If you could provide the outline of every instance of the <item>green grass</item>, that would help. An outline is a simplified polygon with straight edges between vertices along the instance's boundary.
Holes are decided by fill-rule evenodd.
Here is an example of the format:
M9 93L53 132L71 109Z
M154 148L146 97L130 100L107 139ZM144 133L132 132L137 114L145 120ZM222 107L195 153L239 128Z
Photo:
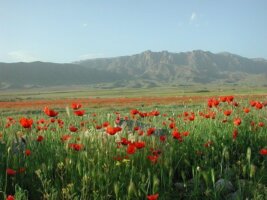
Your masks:
M6 116L1 115L0 128L1 137L0 144L0 199L5 199L7 195L15 195L17 199L93 199L97 200L118 199L146 199L147 195L159 193L159 199L221 199L230 198L230 195L235 195L240 199L267 199L267 178L266 174L267 158L259 153L261 149L267 147L267 130L266 107L259 109L250 106L248 99L234 99L239 102L238 108L230 104L221 102L218 108L207 108L206 101L199 105L166 106L161 105L146 107L136 107L141 112L148 112L157 109L161 115L141 118L137 114L135 120L152 127L167 130L165 142L161 141L159 137L155 135L147 136L147 127L143 127L144 135L139 135L137 131L133 131L133 127L127 127L114 135L107 134L105 128L98 130L94 127L107 121L113 126L117 117L116 108L91 109L85 108L87 114L82 117L75 116L72 111L60 110L58 117L65 122L61 129L57 122L52 123L49 118L43 112L29 113L19 113L12 116L16 122L8 128L5 127L7 122ZM132 154L126 153L130 145L120 145L116 144L124 138L131 142L138 141L145 141L145 147L137 150ZM21 151L15 153L14 148L20 148L14 144L21 135L27 140L26 148L32 152L29 156L25 156L25 149L20 145ZM18 123L21 117L31 117L35 122L30 130L23 127ZM175 124L183 140L172 138L173 130L168 127L172 120ZM219 187L218 180L228 180L233 186L232 192L223 186ZM120 117L131 117L129 108L119 108ZM82 150L76 151L69 147L71 143L83 144ZM199 112L206 114L213 112L217 113L215 119L202 117ZM6 168L11 168L17 171L16 176L6 175ZM242 118L241 126L236 126L232 123L236 117ZM71 124L79 128L77 132L73 133L68 129ZM157 163L152 162L147 158L153 154L157 156ZM67 134L71 136L70 140L62 142L61 137ZM37 126L48 126L47 130L37 132ZM232 113L229 117L224 116L223 111L231 109ZM37 121L43 117L47 123L37 125ZM251 111L247 115L243 111L243 107L249 107ZM238 132L237 138L233 140L233 132L236 128ZM195 117L193 121L188 120L192 111ZM36 141L39 135L43 136L44 140L40 142ZM266 127L259 127L258 122L264 122ZM190 132L188 136L182 135L186 131ZM24 172L19 172L20 168L26 168ZM189 112L189 117L185 116L184 112ZM251 126L251 121L255 122L255 126ZM113 159L120 156L121 160ZM161 150L157 155L155 150ZM266 99L258 99L263 102ZM224 118L228 121L223 123ZM82 121L85 125L81 126Z
M212 96L216 95L237 94L264 94L266 90L266 87L251 86L241 85L219 85L200 84L196 85L180 85L174 86L162 85L161 87L147 88L115 88L107 89L92 87L85 86L73 87L44 88L36 89L13 90L1 91L0 101L15 101L29 99L46 99L73 98L104 97L129 97L152 96Z

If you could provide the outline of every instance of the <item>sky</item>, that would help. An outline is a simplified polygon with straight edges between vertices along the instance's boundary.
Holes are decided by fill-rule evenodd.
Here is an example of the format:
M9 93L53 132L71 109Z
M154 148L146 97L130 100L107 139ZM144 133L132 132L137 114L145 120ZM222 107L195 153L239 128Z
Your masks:
M25 62L40 61L64 63L87 59L105 57L112 57L137 54L147 50L156 51L185 52L199 49L215 53L228 52L251 58L267 58L267 0L262 0L0 0L0 62Z

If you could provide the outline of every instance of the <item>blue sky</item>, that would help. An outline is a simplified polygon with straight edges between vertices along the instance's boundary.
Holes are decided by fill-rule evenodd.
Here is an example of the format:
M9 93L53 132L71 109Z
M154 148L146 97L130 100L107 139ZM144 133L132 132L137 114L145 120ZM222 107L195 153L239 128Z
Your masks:
M216 53L225 51L252 58L257 57L267 58L267 0L261 0L134 0L15 0L0 0L0 62L14 62L23 61L28 62L37 60L55 62L67 62L100 57L110 57L135 54L147 50L158 51L167 50L171 52L190 51L196 49L200 49Z

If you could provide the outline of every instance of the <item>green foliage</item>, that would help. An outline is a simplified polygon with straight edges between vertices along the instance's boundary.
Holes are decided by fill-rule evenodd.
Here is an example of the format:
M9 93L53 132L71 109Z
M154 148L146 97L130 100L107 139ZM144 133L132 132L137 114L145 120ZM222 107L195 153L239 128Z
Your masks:
M86 109L86 115L78 118L71 111L69 115L62 110L59 115L64 124L62 128L58 127L57 118L54 122L42 113L31 115L35 122L31 129L24 129L18 122L22 115L12 116L17 122L6 128L7 119L2 117L0 123L0 188L1 194L0 199L12 194L18 199L114 199L118 200L131 199L146 199L147 195L159 193L159 199L225 199L225 197L240 199L267 199L267 178L266 173L267 157L258 153L262 148L266 148L267 143L266 120L266 107L259 109L250 106L247 99L238 99L240 105L236 107L231 103L222 103L217 107L208 108L204 106L171 106L158 106L159 116L151 115L143 118L137 115L133 118L129 113L129 109L120 109L120 116L139 121L141 126L145 124L160 130L164 130L166 141L161 141L159 135L154 134L147 136L147 127L143 127L144 136L134 130L130 125L114 135L107 134L105 128L98 130L95 126L108 121L112 127L118 115L113 109L105 110L93 110ZM132 155L127 153L128 146L121 143L123 137L133 143L137 141L145 141L145 148L136 149ZM175 139L172 134L173 130L169 128L172 117L177 129L182 136L182 140ZM21 147L18 151L14 151L14 145L18 145L16 137L23 137L26 141L26 148ZM143 113L149 113L155 107L141 107L137 110ZM16 169L16 175L7 175L6 168ZM70 132L69 125L74 125L79 128L77 132ZM242 119L242 123L237 127L233 122L238 117ZM83 145L81 149L70 148L73 143ZM186 113L194 113L194 120L189 120ZM231 116L225 116L223 110L232 110ZM205 115L212 112L217 113L214 119ZM37 126L47 126L47 130L38 131ZM243 112L243 107L249 107L251 111L247 114ZM44 136L44 140L39 142L36 140L39 134ZM35 123L42 117L46 121L42 124ZM236 128L238 132L237 138L233 138L233 132ZM265 127L258 126L258 122L265 122ZM148 156L157 156L156 160L150 160ZM71 137L67 140L61 139L66 135ZM26 149L31 151L30 155L25 154ZM252 120L256 125L251 125Z

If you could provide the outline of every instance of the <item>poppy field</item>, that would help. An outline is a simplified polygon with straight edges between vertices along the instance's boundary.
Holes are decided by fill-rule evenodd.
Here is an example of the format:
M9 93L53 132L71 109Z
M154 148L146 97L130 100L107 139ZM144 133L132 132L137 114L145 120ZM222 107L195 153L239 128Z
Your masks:
M63 102L69 104L66 108L58 104L43 102L37 105L42 106L38 113L17 114L13 116L0 115L0 199L9 200L43 199L50 200L67 199L80 200L140 200L199 199L254 199L263 200L267 199L267 105L266 96L216 96L212 97L189 98L181 103L173 105L155 104L159 99L140 105L142 100L136 98L137 103L128 103L126 108L119 107L125 99L118 101L118 110L112 103L113 109L92 109L87 106L91 103L79 99ZM12 108L12 102L2 102L2 109L9 104Z

